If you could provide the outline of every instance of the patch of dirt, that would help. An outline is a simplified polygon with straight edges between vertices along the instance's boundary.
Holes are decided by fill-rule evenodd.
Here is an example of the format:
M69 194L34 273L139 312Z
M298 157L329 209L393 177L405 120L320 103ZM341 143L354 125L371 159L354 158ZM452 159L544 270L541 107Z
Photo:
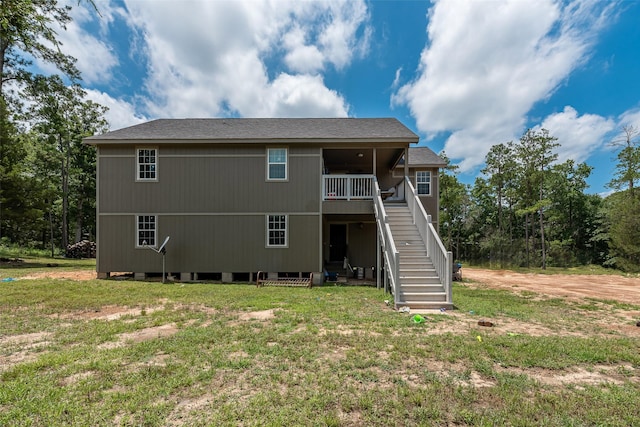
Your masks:
M48 339L53 335L48 332L33 333L9 336L0 338L0 348L5 355L0 355L0 372L7 370L18 364L30 362L36 360L38 356L43 353L39 349L52 343Z
M239 320L246 321L253 320L264 321L269 320L275 318L275 309L269 309L267 310L258 311L242 313L239 316Z
M158 338L163 338L171 336L177 333L179 329L175 323L142 329L129 333L119 334L118 341L105 343L98 346L98 349L112 349L125 346L129 342L138 343Z
M90 378L94 376L94 372L88 371L86 372L81 372L70 376L65 378L60 381L60 386L69 386L77 383L85 379Z
M48 271L29 274L29 275L21 277L20 279L40 279L44 278L61 279L65 279L79 281L83 281L92 280L97 278L97 274L95 271L87 270L63 271L59 271L51 270L53 271Z
M636 369L629 365L604 365L588 369L581 367L575 367L565 370L558 371L554 370L538 368L530 369L496 367L497 372L504 372L519 375L525 375L540 384L555 387L563 387L569 385L575 385L579 386L605 384L623 384L627 379L637 382ZM628 375L625 375L620 371L626 371Z
M101 320L112 321L117 320L125 316L137 317L146 314L150 314L165 308L162 306L156 306L144 308L131 308L113 305L104 306L97 310L91 311L72 312L57 314L53 316L57 318L73 320Z
M571 298L592 298L606 300L613 300L625 303L640 305L640 278L627 277L615 275L577 275L555 274L520 273L503 270L494 270L475 268L463 268L463 278L480 283L491 288L500 288L512 290L524 290L556 297Z
M201 412L213 404L215 400L213 395L209 394L206 394L202 396L194 398L189 398L179 401L165 421L165 425L169 427L177 427L192 424L191 415L196 412Z

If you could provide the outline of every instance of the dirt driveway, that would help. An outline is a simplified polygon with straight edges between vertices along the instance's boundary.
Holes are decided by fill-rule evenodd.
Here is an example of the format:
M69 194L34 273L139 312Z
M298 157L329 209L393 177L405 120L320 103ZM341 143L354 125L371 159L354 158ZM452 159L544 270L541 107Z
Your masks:
M614 275L582 275L554 274L520 273L502 270L492 270L476 268L463 268L463 278L480 283L492 288L502 288L512 290L525 290L552 296L583 298L587 297L606 300L614 300L627 303L640 305L640 278L633 278Z

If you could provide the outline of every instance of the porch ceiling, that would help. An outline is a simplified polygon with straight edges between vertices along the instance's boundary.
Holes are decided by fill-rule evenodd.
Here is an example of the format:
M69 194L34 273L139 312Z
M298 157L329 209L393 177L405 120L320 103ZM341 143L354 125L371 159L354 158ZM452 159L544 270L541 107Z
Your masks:
M373 173L373 148L346 148L344 149L323 149L324 167L328 169L330 173L346 171L353 173ZM383 148L376 148L376 170L383 171L387 171L393 167L398 159L400 159L404 153L404 149L398 148L389 149Z

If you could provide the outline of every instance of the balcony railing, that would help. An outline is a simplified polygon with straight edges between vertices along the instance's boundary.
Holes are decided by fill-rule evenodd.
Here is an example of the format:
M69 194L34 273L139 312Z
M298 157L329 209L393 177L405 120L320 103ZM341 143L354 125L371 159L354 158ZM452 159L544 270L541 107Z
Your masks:
M375 193L374 185L375 179L375 175L323 175L323 200L373 200Z

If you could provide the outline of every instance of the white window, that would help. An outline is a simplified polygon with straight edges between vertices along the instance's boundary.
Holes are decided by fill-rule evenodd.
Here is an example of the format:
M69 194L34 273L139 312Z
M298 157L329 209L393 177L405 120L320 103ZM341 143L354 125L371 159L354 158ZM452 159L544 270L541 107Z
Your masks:
M267 215L267 247L286 247L288 243L287 240L287 215Z
M431 171L416 171L416 188L418 195L431 195Z
M137 221L136 230L137 238L136 242L137 247L155 247L156 245L157 217L154 215L137 215Z
M157 181L157 148L137 148L137 160L136 158L137 169L136 180L141 181Z
M267 151L267 180L278 180L283 181L287 180L287 163L288 153L286 148L269 148Z

